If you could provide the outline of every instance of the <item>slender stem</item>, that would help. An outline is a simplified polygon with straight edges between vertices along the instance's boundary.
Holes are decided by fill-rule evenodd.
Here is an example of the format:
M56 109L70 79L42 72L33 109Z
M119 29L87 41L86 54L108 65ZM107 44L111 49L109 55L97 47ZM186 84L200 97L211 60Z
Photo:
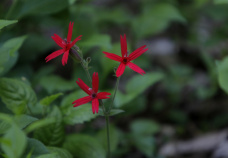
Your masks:
M109 116L107 115L105 115L106 125L107 139L108 153L107 158L111 158L110 146L110 142L109 129Z
M88 78L92 85L92 78L91 77L88 69L84 64L83 60L80 62L87 75Z
M118 89L120 78L121 77L117 77L117 79L115 87L114 94L112 99L112 103L110 107L109 108L108 114L112 109L114 104L114 100L116 95L116 93Z

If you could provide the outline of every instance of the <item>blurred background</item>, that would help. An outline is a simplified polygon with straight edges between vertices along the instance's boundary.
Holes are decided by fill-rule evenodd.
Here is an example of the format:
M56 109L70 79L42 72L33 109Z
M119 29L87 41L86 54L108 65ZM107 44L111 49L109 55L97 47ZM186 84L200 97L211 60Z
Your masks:
M17 20L19 22L0 30L0 45L12 38L19 37L23 42L19 50L13 55L6 58L0 51L0 75L6 77L23 79L31 85L39 99L49 95L61 92L65 94L55 103L62 106L65 100L75 100L84 95L79 89L75 82L78 77L89 83L81 66L69 58L66 66L61 65L61 55L45 64L45 57L60 48L50 37L55 33L63 38L67 38L68 26L70 21L74 22L72 40L82 34L82 40L76 43L82 51L84 58L91 57L90 70L91 75L94 71L99 72L100 82L100 90L112 92L115 86L114 67L118 67L118 63L104 57L103 51L120 54L120 35L127 34L128 50L131 52L143 45L147 45L148 51L134 61L138 65L148 73L143 77L127 68L121 78L119 88L115 102L116 107L126 111L111 118L112 149L113 157L124 158L206 158L223 158L228 157L227 127L228 121L228 108L227 104L228 80L227 38L228 34L228 2L224 0L85 0L0 0L0 19ZM105 121L103 117L99 117L83 124L80 124L67 116L68 124L65 128L66 135L73 133L85 133L93 136L101 142L105 133ZM10 111L3 105L0 110L4 112ZM73 112L69 114L73 117L77 114Z

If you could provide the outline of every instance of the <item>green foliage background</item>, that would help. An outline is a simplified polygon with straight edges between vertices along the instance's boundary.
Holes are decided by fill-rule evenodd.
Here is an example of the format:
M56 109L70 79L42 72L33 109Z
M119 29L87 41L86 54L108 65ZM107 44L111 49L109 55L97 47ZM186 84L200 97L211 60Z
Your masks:
M64 39L67 35L69 21L74 22L73 39L82 34L82 40L76 43L82 51L84 57L92 57L90 73L95 71L99 73L101 90L113 93L115 82L113 68L118 67L118 63L104 57L103 51L115 53L120 55L120 35L127 34L128 49L130 52L145 44L150 49L134 62L145 70L146 74L142 76L127 68L121 78L119 89L115 101L115 110L111 119L111 150L113 157L151 157L162 158L158 153L160 145L176 138L186 138L195 137L199 133L207 133L225 128L228 122L227 107L227 95L228 91L227 26L228 18L227 14L228 4L226 0L138 0L132 1L96 0L3 0L0 3L0 145L0 157L13 158L96 158L105 158L107 148L104 121L101 110L98 114L93 114L90 103L75 108L71 107L73 101L86 95L74 82L79 78L88 83L85 73L78 63L69 58L67 66L62 66L60 56L45 64L45 57L59 48L51 38L54 33L59 34ZM163 129L168 125L175 131L175 135L166 135ZM106 100L105 104L110 104L112 100ZM193 125L195 131L190 130Z

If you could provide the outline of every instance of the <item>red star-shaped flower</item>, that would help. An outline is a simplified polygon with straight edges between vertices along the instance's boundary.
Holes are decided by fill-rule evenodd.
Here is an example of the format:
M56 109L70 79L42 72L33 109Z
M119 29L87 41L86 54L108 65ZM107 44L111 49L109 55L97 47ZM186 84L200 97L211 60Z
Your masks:
M73 24L75 23L71 22L70 21L69 26L68 32L67 39L63 40L61 37L56 34L55 33L53 37L52 35L52 38L62 49L56 51L49 55L45 58L46 62L47 62L60 55L63 54L62 60L62 64L63 66L68 63L67 62L69 54L70 49L74 46L77 41L81 40L80 38L82 35L79 36L71 42L71 41L73 26Z
M94 72L92 79L92 88L90 88L79 78L76 82L81 89L89 95L90 96L87 96L76 100L71 104L75 104L74 107L77 107L81 105L89 102L92 101L92 109L93 113L97 112L98 114L99 108L99 99L104 99L111 98L106 95L111 95L111 93L105 92L99 92L98 94L99 80L98 73Z
M141 55L149 49L143 49L147 46L145 45L139 48L134 51L128 56L127 49L127 44L126 37L125 33L123 38L120 34L121 46L121 51L122 57L119 56L115 54L106 52L102 52L107 56L104 57L107 57L113 60L120 62L120 64L116 72L116 76L118 77L122 75L124 71L126 66L130 67L133 70L141 74L141 75L145 74L145 71L140 68L140 67L133 63L131 61L135 59Z

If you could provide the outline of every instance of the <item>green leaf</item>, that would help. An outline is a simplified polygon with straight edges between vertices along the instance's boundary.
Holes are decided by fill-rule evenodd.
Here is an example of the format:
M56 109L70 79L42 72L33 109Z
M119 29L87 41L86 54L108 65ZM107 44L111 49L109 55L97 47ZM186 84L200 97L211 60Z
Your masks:
M144 9L143 8L143 12L137 19L133 20L133 28L138 38L142 38L145 37L159 33L168 27L171 21L175 21L182 22L182 23L186 21L184 18L175 7L167 3L159 3L161 4L153 5L151 8L151 5L146 5Z
M57 156L54 158L72 158L74 157L70 154L72 153L68 153L70 152L66 150L66 149L54 147L48 147L48 149L50 152L55 154Z
M55 153L52 153L50 154L41 155L39 156L35 158L57 158L59 156Z
M15 64L17 60L18 56L18 50L21 46L26 38L26 36L20 36L22 37L13 38L9 40L6 41L0 48L0 76L4 74L10 70Z
M36 103L37 99L35 93L30 86L19 80L7 78L0 78L0 96L3 102L4 103L8 106L7 107L15 113L21 113L25 112L26 108L26 106L34 105Z
M19 129L16 125L12 125L10 129L8 131L4 136L3 138L9 140L10 142L10 144L9 145L3 144L1 145L3 150L9 158L20 158L25 149L26 145L26 136L23 131Z
M30 15L44 15L49 14L56 13L62 10L68 6L68 1L64 0L47 0L43 1L37 0L25 0L23 1L19 1L15 7L13 11L10 15L11 18L19 19L25 16Z
M156 133L160 130L160 126L155 122L151 120L145 119L139 119L134 121L133 121L130 126L132 132L136 134L143 135L151 135Z
M228 3L228 0L214 0L214 3L217 4L224 4Z
M57 91L58 92L62 92L75 89L76 87L74 82L68 81L58 76L54 75L51 75L43 77L40 81L40 85L47 90L49 94L52 94Z
M64 94L62 93L59 93L49 96L46 97L41 100L40 103L41 105L48 106L49 105L54 101L60 96Z
M27 146L25 152L25 154L29 154L27 153L31 154L31 158L36 158L41 155L48 154L49 152L46 146L41 142L35 139L31 138L27 138ZM23 157L25 157L24 155Z
M224 58L222 61L218 62L217 62L216 66L217 64L218 74L218 81L221 88L228 94L228 81L227 83L228 79L228 57Z
M92 107L91 103L80 105L82 106L77 107L73 107L72 102L78 99L87 95L82 91L81 90L73 93L64 98L61 104L61 110L64 115L64 123L71 125L73 125L79 123L84 123L85 121L89 121L99 115L96 114L93 114L92 111Z
M112 116L125 112L124 110L120 109L112 109L109 114L109 116ZM103 113L103 109L100 108L98 114L101 116L105 116Z
M52 118L56 121L54 123L50 124L47 126L37 129L34 133L34 137L43 142L45 145L50 146L56 146L61 145L64 139L65 133L62 117L61 111L59 110L57 106L54 106L51 112L48 116L48 118Z
M17 124L20 129L23 129L29 125L33 122L39 120L37 118L27 115L16 115L15 117L14 115L14 120L16 124Z
M118 92L114 101L116 103L114 104L116 107L120 107L127 103L131 101L136 97L142 93L148 88L157 82L164 78L164 74L160 72L154 72L150 73L146 73L144 76L137 74L139 75L136 75L127 82L126 89L126 94L124 94L118 91ZM140 81L140 85L139 83Z
M18 22L17 20L6 20L0 19L0 29L1 29L7 26Z
M110 140L110 148L111 152L114 152L116 150L119 143L120 139L119 140L120 136L119 132L114 126L110 126L109 128ZM98 132L96 137L101 144L102 144L103 148L107 151L107 135L106 128L103 129Z
M92 36L91 37L83 42L84 41L80 42L80 44L81 46L86 47L100 47L104 49L109 49L113 46L111 44L111 40L110 36L106 35L101 35L97 34Z
M66 138L66 140L63 145L63 148L67 149L72 155L77 155L77 158L105 158L105 151L101 144L94 138L90 136L81 134L71 134L73 135L68 135Z

